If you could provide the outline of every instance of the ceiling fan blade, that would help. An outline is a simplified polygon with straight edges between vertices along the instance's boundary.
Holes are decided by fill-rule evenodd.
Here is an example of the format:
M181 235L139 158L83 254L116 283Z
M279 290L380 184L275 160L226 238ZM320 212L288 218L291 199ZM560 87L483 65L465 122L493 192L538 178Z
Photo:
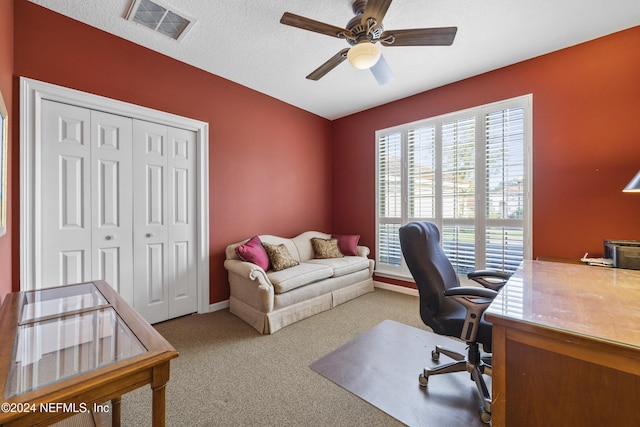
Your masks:
M386 46L450 46L453 42L457 32L457 27L442 27L440 28L408 29L402 30L384 31L380 37L380 42Z
M393 0L368 0L366 7L363 13L362 20L362 24L365 25L368 19L373 18L377 23L374 28L379 27L382 23L384 17L392 1Z
M350 48L345 48L332 57L327 61L311 73L305 78L317 81L333 69L344 61L347 57L347 53Z
M396 79L392 72L387 62L383 56L381 56L376 64L370 69L373 75L380 86L381 86Z
M352 37L352 33L349 30L310 19L287 12L285 12L280 21L282 24L307 30L334 37L341 38L340 34L346 34Z

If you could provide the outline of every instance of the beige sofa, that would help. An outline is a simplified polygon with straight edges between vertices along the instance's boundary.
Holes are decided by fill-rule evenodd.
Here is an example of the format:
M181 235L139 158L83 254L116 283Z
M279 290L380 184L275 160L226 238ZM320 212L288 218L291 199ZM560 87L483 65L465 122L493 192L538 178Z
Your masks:
M300 264L278 271L271 269L266 270L255 264L241 259L235 250L239 246L245 244L248 240L227 246L224 266L228 272L230 288L230 311L264 334L270 334L288 325L334 307L342 303L374 290L372 277L374 265L374 261L367 258L370 249L363 246L356 246L357 255L325 259L315 259L315 254L311 238L330 239L331 235L314 231L309 231L291 239L268 235L258 236L262 243L277 245L284 244L291 255Z

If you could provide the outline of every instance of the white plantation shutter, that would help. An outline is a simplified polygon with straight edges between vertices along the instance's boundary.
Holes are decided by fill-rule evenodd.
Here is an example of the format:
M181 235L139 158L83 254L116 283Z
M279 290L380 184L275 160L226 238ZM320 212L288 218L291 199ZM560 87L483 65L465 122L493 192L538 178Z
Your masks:
M524 108L512 108L488 113L485 118L486 148L486 175L487 197L489 201L487 208L489 218L523 218L523 197L524 161Z
M487 112L484 119L485 133L485 176L486 182L485 199L486 219L485 242L485 263L487 268L514 272L524 257L524 212L525 194L524 190L525 168L525 114L523 106Z
M408 130L408 188L409 218L435 219L436 205L436 160L435 137L435 126L432 125Z
M399 245L398 227L409 222L426 220L434 222L440 228L443 249L459 274L485 268L512 272L530 252L531 207L529 199L530 177L529 155L531 120L531 95L376 132L377 146L377 272L406 277L410 275L404 263Z
M520 264L524 258L524 232L522 227L487 227L485 231L486 242L485 257L485 268L493 270L499 270L513 272Z
M460 274L464 274L476 270L475 227L471 226L443 225L441 231L442 236L441 240L443 249L445 253L451 262L455 270Z
M379 226L378 253L378 262L383 265L400 267L402 257L399 239L398 230L401 225L400 223L393 224L385 223L381 223Z
M379 212L381 217L388 218L395 218L400 219L402 210L402 153L401 134L397 133L381 138L379 142L379 166L378 170L379 182Z
M475 117L470 117L442 124L442 191L443 219L475 218Z
M476 176L475 158L476 140L476 123L475 116L461 118L443 123L442 128L442 197L441 240L444 251L458 273L462 274L475 270L475 224L476 208L475 204Z
M378 159L377 166L378 196L377 200L378 218L377 263L392 268L399 268L401 264L401 253L398 236L398 229L402 223L402 196L403 192L402 173L402 134L397 132L378 138Z

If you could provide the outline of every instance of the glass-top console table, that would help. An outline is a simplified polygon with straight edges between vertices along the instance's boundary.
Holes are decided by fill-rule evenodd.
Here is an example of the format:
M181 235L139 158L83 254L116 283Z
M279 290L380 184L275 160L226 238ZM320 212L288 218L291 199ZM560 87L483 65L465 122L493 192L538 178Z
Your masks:
M112 424L120 425L120 395L146 384L151 384L153 395L153 425L165 425L165 385L169 378L169 362L178 355L177 351L159 334L104 281L85 283L9 294L0 309L0 334L3 344L0 349L0 385L4 386L2 404L0 411L0 425L30 425L53 422L93 409L108 400L112 401Z

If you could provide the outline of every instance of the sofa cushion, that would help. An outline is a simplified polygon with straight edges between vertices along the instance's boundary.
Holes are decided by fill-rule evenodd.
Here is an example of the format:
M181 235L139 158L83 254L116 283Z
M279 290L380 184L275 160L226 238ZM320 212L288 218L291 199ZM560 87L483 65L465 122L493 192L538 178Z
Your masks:
M314 251L314 258L319 259L335 258L339 258L344 256L338 247L338 243L337 239L330 239L312 238L311 241Z
M333 234L331 237L337 239L339 248L341 252L345 255L350 255L354 256L358 255L357 252L357 245L360 239L360 235L349 235Z
M311 263L326 266L331 268L333 272L333 277L340 277L360 270L369 269L369 261L367 258L356 256L345 256L341 258L321 259L310 260L304 263Z
M303 262L296 266L278 271L271 271L266 274L274 287L275 294L278 294L286 292L332 276L333 271L329 266L320 264L313 264L309 262Z
M269 258L267 253L262 244L257 234L244 244L240 245L235 248L236 253L241 260L249 262L259 266L265 271L269 269Z
M264 247L267 253L272 266L274 270L278 271L286 269L295 266L296 266L300 263L292 257L287 248L284 244L274 245L266 243L263 243L263 247Z
M297 250L299 256L298 260L302 262L312 259L314 259L315 255L311 241L312 238L330 239L332 235L315 231L307 231L291 239L291 241L294 245Z
M263 234L259 236L263 244L266 243L276 245L284 244L292 257L299 262L304 261L300 257L299 251L294 243L293 239L288 238L284 238L276 236Z

